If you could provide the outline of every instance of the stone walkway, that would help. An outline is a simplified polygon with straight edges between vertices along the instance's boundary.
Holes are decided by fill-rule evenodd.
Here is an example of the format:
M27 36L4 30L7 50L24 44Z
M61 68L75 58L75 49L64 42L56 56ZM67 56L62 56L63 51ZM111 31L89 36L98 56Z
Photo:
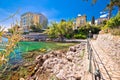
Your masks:
M93 49L94 48L95 51L96 49L97 55L94 50L93 53L94 51L94 55L97 61L95 61L99 64L100 70L104 80L120 80L120 68L117 63L114 62L111 57L106 54L99 46L95 40L92 40L91 42L92 44ZM101 61L99 59L100 57ZM108 72L109 73L106 72L107 70ZM99 58L98 56L99 54ZM102 64L101 62L102 60Z

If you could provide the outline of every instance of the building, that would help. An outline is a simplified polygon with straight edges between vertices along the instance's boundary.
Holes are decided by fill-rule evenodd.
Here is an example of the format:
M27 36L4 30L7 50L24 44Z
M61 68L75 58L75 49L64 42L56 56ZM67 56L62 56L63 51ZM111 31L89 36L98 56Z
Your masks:
M86 15L80 16L82 15L78 15L78 17L76 19L76 28L80 28L78 27L83 26L87 23L87 19Z
M46 17L42 14L41 13L37 13L27 12L28 13L23 13L25 14L21 15L21 20L20 24L24 32L29 32L30 31L30 27L32 24L36 25L37 23L42 25L42 28L45 29L47 28L47 25L48 21Z
M103 22L108 20L108 18L99 18L96 20L96 24L99 25L103 23Z

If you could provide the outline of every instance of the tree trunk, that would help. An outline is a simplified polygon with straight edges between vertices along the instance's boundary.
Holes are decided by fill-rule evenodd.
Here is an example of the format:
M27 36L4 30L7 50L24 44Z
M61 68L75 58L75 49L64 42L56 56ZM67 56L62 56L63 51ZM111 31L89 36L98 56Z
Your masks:
M63 35L60 35L60 41L63 42L64 38L63 39Z
M120 5L118 8L118 12L120 12Z
M111 16L112 10L109 10L108 20L109 18L110 20Z

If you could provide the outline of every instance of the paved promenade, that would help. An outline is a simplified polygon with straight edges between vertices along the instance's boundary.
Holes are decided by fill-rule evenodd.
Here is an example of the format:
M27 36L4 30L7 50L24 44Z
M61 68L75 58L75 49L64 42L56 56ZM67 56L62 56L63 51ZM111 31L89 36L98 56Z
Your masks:
M95 40L93 40L91 41L92 49L93 47L95 51L93 51L94 55L95 58L96 56L96 60L99 65L100 70L103 78L105 80L120 80L120 68L117 63L114 62L111 57L107 55L97 43ZM101 61L99 59L100 57ZM96 53L98 54L95 54Z

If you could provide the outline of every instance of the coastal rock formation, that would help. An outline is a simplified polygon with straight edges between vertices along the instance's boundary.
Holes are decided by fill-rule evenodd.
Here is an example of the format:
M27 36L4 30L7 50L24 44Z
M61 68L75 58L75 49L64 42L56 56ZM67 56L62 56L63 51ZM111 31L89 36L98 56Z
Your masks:
M85 43L80 43L82 44L79 44L75 46L70 47L68 51L60 50L56 51L52 51L49 53L42 55L37 56L35 61L36 65L34 69L32 74L26 79L28 80L47 80L55 78L59 80L81 80L81 78L84 73L82 69L83 65L82 63L84 52L85 54L85 45L86 47ZM54 76L56 77L53 77Z

